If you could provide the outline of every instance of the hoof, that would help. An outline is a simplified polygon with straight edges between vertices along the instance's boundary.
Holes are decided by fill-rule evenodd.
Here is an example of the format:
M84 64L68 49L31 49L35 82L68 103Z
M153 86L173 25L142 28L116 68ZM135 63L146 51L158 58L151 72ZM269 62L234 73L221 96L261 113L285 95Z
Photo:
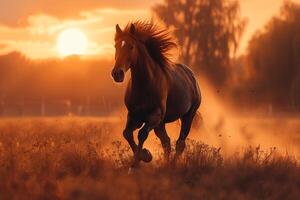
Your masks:
M152 157L153 158L151 153L150 152L150 151L145 148L144 148L140 154L140 159L145 162L147 162L147 163L152 161Z

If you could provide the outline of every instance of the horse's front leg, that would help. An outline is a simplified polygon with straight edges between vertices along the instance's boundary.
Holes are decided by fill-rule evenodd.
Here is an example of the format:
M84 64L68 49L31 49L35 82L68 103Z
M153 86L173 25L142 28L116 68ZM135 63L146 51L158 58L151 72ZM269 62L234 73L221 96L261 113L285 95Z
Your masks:
M130 116L128 113L126 126L123 132L123 135L125 139L126 139L132 150L134 154L137 150L137 145L134 140L133 134L134 130L135 130L141 127L142 125L142 123L137 121L130 117Z
M152 156L150 152L146 149L143 149L143 145L148 136L150 131L151 131L151 128L146 122L143 127L139 130L138 137L138 143L136 151L135 150L134 161L132 167L134 168L138 167L140 161L142 160L145 162L149 162L152 160Z
M160 124L162 119L160 110L158 110L151 115L150 115L147 121L144 125L139 131L138 136L138 142L137 149L135 153L134 162L132 166L133 167L138 167L140 161L149 162L152 160L152 156L150 152L146 149L143 149L143 146L146 139L148 138L149 132Z

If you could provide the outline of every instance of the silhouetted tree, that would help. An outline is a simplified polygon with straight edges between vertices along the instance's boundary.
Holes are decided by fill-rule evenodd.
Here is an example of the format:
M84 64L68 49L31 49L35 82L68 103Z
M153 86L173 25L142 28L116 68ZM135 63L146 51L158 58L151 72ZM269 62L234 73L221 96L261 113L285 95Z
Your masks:
M175 29L175 35L177 38L179 43L182 47L182 58L183 62L197 69L202 72L216 85L222 85L225 81L230 69L229 68L230 57L235 54L237 48L245 26L245 20L240 17L240 7L238 1L222 0L165 0L164 3L156 5L153 9L157 16L168 26Z
M265 101L265 100L278 106L288 106L300 109L300 25L300 4L285 2L282 8L279 16L273 17L271 21L265 26L264 30L256 34L249 43L248 52L248 68L251 73L251 76L248 83L257 93L257 101Z

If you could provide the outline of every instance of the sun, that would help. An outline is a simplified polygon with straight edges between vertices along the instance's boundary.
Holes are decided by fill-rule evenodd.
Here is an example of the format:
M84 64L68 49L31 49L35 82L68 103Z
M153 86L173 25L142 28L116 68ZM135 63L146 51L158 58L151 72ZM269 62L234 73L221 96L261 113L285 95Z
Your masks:
M62 31L59 35L57 42L57 49L59 53L63 56L76 55L83 55L86 53L88 40L86 36L81 30L73 28L71 29L67 29Z

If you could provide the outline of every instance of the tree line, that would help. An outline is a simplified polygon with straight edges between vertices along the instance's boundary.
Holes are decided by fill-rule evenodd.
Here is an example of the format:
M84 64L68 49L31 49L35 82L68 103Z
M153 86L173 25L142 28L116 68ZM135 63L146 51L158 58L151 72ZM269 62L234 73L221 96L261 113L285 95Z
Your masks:
M300 106L300 28L300 5L289 1L285 1L279 14L273 17L264 28L255 34L250 41L248 45L247 52L243 56L236 58L235 53L247 24L247 20L241 17L239 1L225 0L165 0L164 2L155 6L153 10L157 17L169 27L173 29L176 37L181 47L181 61L191 66L200 76L205 77L210 81L215 88L225 91L229 97L233 102L254 107L261 104L270 105L282 110L299 110Z
M5 55L0 56L0 115L19 115L23 114L40 115L41 113L64 114L72 112L73 114L80 113L87 114L95 111L95 114L104 114L119 108L123 99L123 90L122 86L117 86L113 82L110 76L111 67L114 63L109 60L88 60L75 56L63 59L35 60L31 60L16 51Z

